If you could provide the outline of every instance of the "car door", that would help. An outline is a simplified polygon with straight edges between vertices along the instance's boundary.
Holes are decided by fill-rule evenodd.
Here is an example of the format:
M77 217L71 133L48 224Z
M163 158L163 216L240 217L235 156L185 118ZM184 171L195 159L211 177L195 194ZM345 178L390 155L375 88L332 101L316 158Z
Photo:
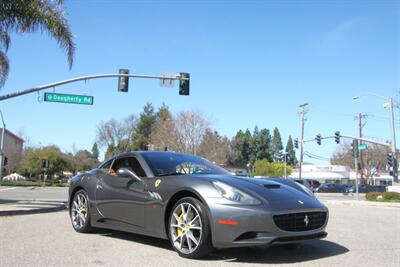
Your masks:
M128 177L122 177L117 175L118 169L123 167L129 169L139 177L145 179L146 174L135 156L124 156L114 160L110 168L99 181L96 187L96 197L97 207L99 211L109 223L120 224L128 224L135 227L143 228L145 221L145 206L151 199L147 191L145 183L134 178Z

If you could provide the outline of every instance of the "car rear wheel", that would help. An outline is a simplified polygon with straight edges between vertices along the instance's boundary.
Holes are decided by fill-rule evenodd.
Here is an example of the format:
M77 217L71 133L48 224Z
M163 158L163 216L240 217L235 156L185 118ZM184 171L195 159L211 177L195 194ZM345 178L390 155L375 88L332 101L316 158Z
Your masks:
M187 258L199 258L208 255L213 249L211 242L211 233L209 220L203 204L197 199L191 197L187 197L178 201L174 206L170 215L169 224L169 238L175 250L181 256Z
M78 190L80 191L76 192L71 203L70 214L71 220L73 227L77 232L84 233L90 232L92 229L90 221L89 200L88 196L84 190Z

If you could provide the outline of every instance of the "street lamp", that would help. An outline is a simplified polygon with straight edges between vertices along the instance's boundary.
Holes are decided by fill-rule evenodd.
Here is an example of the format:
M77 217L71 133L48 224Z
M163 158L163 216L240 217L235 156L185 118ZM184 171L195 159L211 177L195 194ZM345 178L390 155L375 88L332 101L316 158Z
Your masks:
M369 95L377 97L386 101L388 101L383 104L384 108L389 108L390 112L391 122L390 120L391 128L391 149L394 156L396 159L396 148L395 129L395 125L394 112L393 108L394 108L393 98L391 97L388 98L378 94L370 92L367 92L362 95L368 95ZM393 181L396 185L398 183L397 170L394 171ZM353 96L353 100L355 100L359 99L361 95L359 96L355 95L357 96Z

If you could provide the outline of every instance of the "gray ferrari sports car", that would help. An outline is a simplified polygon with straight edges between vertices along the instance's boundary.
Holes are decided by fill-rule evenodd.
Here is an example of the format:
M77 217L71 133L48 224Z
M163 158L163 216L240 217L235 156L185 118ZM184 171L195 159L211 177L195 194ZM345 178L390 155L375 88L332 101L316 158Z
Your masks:
M170 152L140 151L120 154L103 163L97 168L73 177L69 190L69 210L73 228L78 232L88 232L96 228L106 228L142 234L171 240L172 247L182 256L189 258L198 258L209 254L213 248L221 248L251 246L259 246L323 238L327 236L325 230L328 219L328 209L315 198L312 192L302 185L286 179L259 179L233 176L225 170L202 158L190 155Z

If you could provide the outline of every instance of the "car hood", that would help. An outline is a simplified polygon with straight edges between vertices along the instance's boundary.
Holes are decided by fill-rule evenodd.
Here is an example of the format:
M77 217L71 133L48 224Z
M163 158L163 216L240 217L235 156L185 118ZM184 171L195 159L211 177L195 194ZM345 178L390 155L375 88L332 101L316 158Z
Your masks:
M304 205L300 203L308 203L307 207L311 207L320 208L324 207L316 198L314 195L310 195L307 193L296 183L287 179L277 178L267 179L252 178L224 175L207 175L207 180L224 182L229 185L239 189L253 196L255 196L264 200L270 204L278 202L281 203L294 203Z

